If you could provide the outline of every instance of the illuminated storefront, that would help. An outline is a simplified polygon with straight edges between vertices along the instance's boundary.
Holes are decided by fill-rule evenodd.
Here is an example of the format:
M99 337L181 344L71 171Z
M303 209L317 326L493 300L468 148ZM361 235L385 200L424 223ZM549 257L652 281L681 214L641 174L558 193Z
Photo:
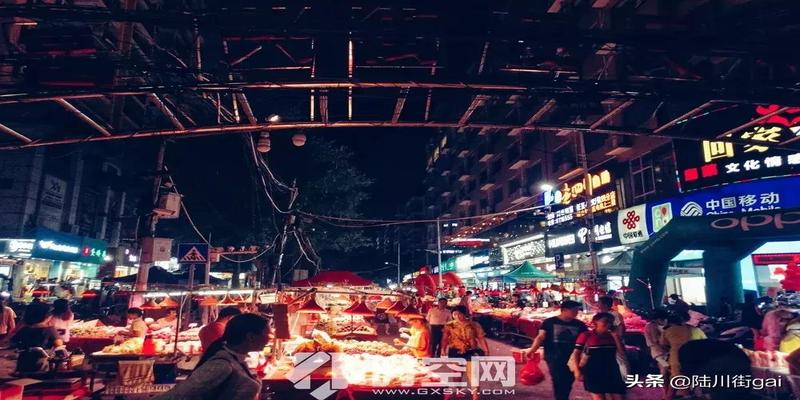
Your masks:
M29 294L32 289L38 285L47 284L51 285L65 282L73 284L80 290L88 286L90 280L96 278L99 265L107 261L106 246L105 241L38 228L33 238L17 239L0 239L0 258L13 262L8 271L11 279L13 289L12 294L14 298L22 298Z

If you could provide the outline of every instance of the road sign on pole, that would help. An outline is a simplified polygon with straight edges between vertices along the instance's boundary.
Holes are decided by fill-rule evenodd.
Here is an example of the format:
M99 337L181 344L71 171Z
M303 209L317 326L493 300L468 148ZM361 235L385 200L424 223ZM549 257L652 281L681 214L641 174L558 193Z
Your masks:
M202 243L196 243L194 244L191 243L187 244L178 244L178 263L199 264L205 264L209 259L209 248L208 244Z

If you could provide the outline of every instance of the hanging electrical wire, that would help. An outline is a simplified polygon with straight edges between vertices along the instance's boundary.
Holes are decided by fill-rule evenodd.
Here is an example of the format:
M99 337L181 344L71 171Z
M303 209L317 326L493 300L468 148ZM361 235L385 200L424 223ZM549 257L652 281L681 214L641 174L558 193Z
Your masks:
M260 158L259 158L255 149L255 145L251 136L250 135L246 135L252 154L254 159L253 160L256 164L257 170L262 173L258 173L260 180L261 185L269 201L274 209L280 213L285 214L291 213L287 210L282 210L277 204L269 191L268 186L263 173L259 162Z
M316 267L319 268L318 262L314 260L311 259L304 248L304 246L296 231L294 231L293 234L298 243L298 246L303 256Z
M368 219L330 216L320 215L298 210L297 213L305 216L334 226L348 228L368 228L415 224L427 224L441 222L451 222L499 217L530 211L542 210L548 206L534 206L520 209L465 217L453 217L434 219L402 220ZM334 221L360 223L361 225L338 223L331 222Z
M181 198L181 206L183 210L183 213L186 217L190 225L198 236L210 247L214 247L202 232L198 228L192 217L190 212L183 199L183 197L177 187L171 175L167 173L167 178L176 194ZM244 263L253 261L262 256L275 247L275 243L280 235L276 235L272 240L272 244L259 253L246 260L236 260L221 254L221 258L234 263ZM168 168L164 165L164 170L168 172Z

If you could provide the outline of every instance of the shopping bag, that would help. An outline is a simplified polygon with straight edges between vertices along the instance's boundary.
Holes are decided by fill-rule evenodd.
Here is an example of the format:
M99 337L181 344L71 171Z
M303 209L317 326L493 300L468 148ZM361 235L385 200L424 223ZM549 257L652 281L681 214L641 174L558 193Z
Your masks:
M545 378L544 374L539 366L540 361L540 357L538 353L534 353L532 357L528 360L524 367L520 370L519 375L519 382L524 385L536 385L542 382Z

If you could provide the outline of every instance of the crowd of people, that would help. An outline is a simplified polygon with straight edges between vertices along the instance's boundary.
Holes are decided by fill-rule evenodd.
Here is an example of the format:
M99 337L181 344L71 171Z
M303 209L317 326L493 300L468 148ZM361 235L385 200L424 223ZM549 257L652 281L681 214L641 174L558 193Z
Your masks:
M530 347L521 352L530 358L543 349L543 358L551 377L555 400L569 399L575 382L580 382L593 399L623 399L626 393L625 377L630 373L625 344L626 331L624 318L618 311L618 298L603 296L593 303L596 312L588 326L578 318L580 312L586 310L586 304L566 299L556 302L559 315L543 320ZM220 308L217 318L201 328L198 334L204 353L191 377L157 399L220 398L227 395L236 398L253 398L260 389L260 382L247 366L244 360L248 352L261 350L268 341L269 325L264 316L234 307ZM478 299L466 293L460 299L449 302L445 297L426 303L414 298L409 304L416 305L417 313L404 314L403 319L388 315L384 309L376 309L373 321L380 334L388 334L390 325L397 324L402 337L394 340L396 346L419 358L440 357L471 359L476 356L490 356L490 348L483 327L472 318L471 307ZM3 344L10 344L19 350L18 372L33 372L45 370L48 354L64 346L70 339L69 331L74 318L68 301L59 298L51 305L38 301L28 305L20 321L12 309L4 305L0 306L0 339ZM706 342L703 330L689 324L689 306L676 295L667 306L645 315L644 337L648 352L666 382L672 376L687 374L696 369L696 364L708 360L694 361L681 350ZM741 321L756 334L757 347L790 353L790 363L800 367L800 319L787 304L780 302L767 310L752 296L747 296L741 315ZM144 337L148 330L141 309L133 307L126 310L127 322L125 329L119 332L120 338ZM523 308L532 306L521 294L512 294L504 301L508 308ZM176 312L171 311L154 323L157 327L177 326ZM741 357L741 351L728 349L719 343L709 343L709 347L733 357ZM669 400L680 394L666 384L663 399Z

